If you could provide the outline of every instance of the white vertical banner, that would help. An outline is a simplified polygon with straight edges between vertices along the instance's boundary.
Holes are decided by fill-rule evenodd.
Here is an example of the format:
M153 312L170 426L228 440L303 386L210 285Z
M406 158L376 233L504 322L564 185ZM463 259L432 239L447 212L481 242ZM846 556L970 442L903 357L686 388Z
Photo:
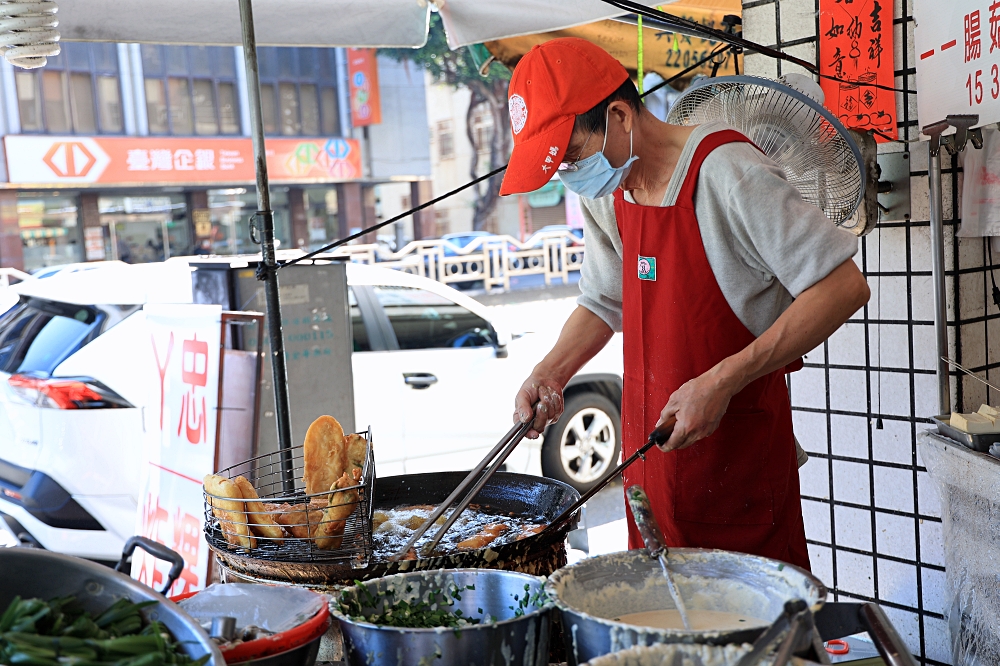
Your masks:
M952 114L979 114L977 127L1000 121L1000 3L990 0L913 0L916 77L918 116L921 127L940 121Z
M149 377L150 395L144 415L144 451L136 532L171 548L183 556L185 563L183 572L168 594L175 595L202 589L207 585L209 550L203 534L203 509L202 478L214 471L218 406L222 306L149 304L144 307L155 364L141 370ZM133 558L132 577L158 590L163 586L170 564L137 550Z

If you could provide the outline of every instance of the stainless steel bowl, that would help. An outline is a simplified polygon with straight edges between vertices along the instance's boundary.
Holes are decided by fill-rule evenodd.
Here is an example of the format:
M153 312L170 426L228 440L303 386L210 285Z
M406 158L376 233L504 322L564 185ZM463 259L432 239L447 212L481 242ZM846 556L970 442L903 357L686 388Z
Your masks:
M157 620L164 624L187 655L194 659L209 655L208 666L225 666L225 661L219 649L197 622L175 604L160 594L138 583L126 575L90 561L33 548L0 548L0 612L7 607L14 597L50 599L72 594L86 610L92 613L101 613L120 598L127 598L134 602L154 600L158 604L142 609L141 613L149 621Z
M670 561L674 579L689 609L732 612L761 619L760 625L738 630L687 631L639 627L614 620L625 614L674 608L660 565L643 550L634 550L589 558L555 572L545 584L544 590L559 610L562 620L569 664L578 664L602 655L635 646L663 643L697 643L717 645L751 643L781 614L785 601L802 598L815 612L821 608L828 592L821 581L802 569L771 559L727 551L677 548L670 551Z
M434 589L459 589L461 597L452 608L474 618L492 616L496 621L456 629L444 628L420 629L383 626L353 619L340 612L336 600L331 606L343 632L346 660L353 666L391 663L397 666L423 666L427 664L493 666L529 666L548 663L549 612L552 604L529 604L521 616L514 614L525 594L533 597L541 591L543 579L525 574L499 570L456 569L450 570L424 571L393 575L362 583L375 598L389 590L409 599L424 598ZM375 606L363 606L362 613L366 615L382 612L384 598ZM350 599L358 599L358 589L350 587L343 592Z

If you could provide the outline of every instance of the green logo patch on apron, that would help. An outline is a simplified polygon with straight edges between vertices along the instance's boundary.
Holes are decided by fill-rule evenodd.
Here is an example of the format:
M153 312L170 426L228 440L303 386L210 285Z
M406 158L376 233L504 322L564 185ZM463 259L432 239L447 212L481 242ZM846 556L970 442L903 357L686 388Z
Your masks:
M656 281L656 257L645 257L640 255L638 258L638 278L641 280Z

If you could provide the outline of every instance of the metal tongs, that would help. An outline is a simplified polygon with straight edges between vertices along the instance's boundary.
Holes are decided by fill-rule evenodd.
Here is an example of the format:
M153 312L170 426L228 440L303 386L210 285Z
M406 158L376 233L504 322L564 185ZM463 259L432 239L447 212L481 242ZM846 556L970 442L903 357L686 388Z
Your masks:
M671 416L668 420L659 426L649 434L647 442L627 459L600 479L595 485L582 495L580 499L560 514L547 526L542 530L541 534L551 531L560 529L564 524L570 521L579 509L583 507L585 503L603 489L613 479L620 474L628 467L640 458L645 459L645 453L655 445L665 444L669 439L676 424L676 418Z
M815 627L813 615L806 602L800 599L786 601L782 614L754 643L752 649L737 662L736 666L755 666L770 652L775 643L781 641L771 666L786 666L795 653L812 648L823 664L830 664L821 637Z
M430 541L422 547L422 554L430 554L472 500L509 456L531 428L533 421L522 424L515 424L493 449L488 453L456 488L415 532L401 550L388 559L394 562L400 560L441 516L447 511L459 496L464 496L449 517Z

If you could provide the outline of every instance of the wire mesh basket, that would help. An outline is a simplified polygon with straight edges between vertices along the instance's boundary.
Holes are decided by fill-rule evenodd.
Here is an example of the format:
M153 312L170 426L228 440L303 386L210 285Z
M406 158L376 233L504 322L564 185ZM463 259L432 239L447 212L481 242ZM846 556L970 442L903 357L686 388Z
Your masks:
M282 451L262 455L219 471L217 475L231 481L242 491L245 486L239 477L253 486L259 499L234 498L211 493L203 487L205 533L208 544L214 549L270 561L342 564L358 568L367 566L373 553L372 526L375 468L370 429L358 434L365 438L366 454L359 479L352 485L326 492L307 494L304 488L304 446L293 447L290 451L292 477L287 485L282 471Z

